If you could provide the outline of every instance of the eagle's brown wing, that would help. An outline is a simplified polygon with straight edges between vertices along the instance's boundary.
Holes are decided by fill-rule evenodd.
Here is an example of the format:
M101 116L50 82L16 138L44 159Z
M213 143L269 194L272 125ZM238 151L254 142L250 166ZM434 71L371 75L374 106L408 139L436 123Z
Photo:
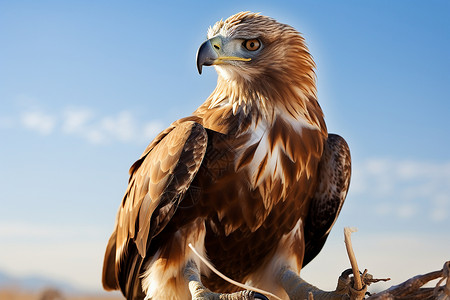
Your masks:
M172 217L201 165L207 146L207 132L199 123L185 119L176 122L170 127L157 136L144 152L140 159L130 168L130 178L128 187L118 212L115 229L108 243L105 255L102 278L105 289L120 289L130 300L135 295L142 293L139 275L140 270L152 238L156 235L165 227Z
M349 147L344 139L338 135L333 134L329 134L319 166L319 182L317 190L311 203L304 229L305 241L305 254L303 262L303 266L309 263L321 250L339 214L347 194L350 182L351 170L351 160Z

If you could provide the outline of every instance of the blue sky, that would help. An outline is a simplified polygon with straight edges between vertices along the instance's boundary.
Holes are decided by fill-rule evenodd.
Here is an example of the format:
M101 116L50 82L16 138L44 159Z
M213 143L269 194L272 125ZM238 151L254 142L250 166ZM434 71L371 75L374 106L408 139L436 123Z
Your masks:
M195 64L196 49L205 39L208 26L239 11L257 11L293 26L304 35L317 64L319 100L325 113L329 131L339 133L347 139L353 154L353 177L349 195L340 217L323 252L302 274L320 287L333 289L339 272L348 267L342 232L344 226L356 226L360 231L353 235L356 253L362 267L381 277L391 276L395 284L412 275L438 269L450 256L450 237L448 231L450 212L450 141L449 137L450 89L450 3L446 1L279 1L182 2L152 3L148 1L0 1L0 189L0 269L15 275L37 274L69 281L82 290L99 291L103 251L113 227L116 211L126 187L129 166L136 160L154 135L176 119L190 114L214 90L216 73L210 67L199 77ZM322 279L324 267L328 274Z

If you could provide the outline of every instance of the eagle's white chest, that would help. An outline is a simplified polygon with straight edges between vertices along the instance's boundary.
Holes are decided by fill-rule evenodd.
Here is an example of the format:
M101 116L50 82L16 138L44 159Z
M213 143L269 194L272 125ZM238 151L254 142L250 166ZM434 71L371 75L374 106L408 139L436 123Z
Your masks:
M265 119L262 119L258 122L254 122L250 127L251 136L243 148L241 156L245 150L253 145L258 144L254 155L246 170L247 170L253 188L255 188L267 179L271 179L272 182L278 179L284 184L285 178L283 172L283 168L280 160L282 156L289 156L290 159L294 161L296 157L291 157L286 145L286 141L282 139L274 139L270 135L273 124ZM300 118L297 119L291 116L279 114L273 119L282 118L285 124L289 125L290 139L302 139L302 128L319 129Z

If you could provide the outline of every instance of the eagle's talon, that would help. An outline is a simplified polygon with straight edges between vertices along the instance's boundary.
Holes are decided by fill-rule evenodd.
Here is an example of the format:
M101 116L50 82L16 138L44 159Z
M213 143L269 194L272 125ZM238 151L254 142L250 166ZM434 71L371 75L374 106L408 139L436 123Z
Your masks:
M251 291L246 290L229 294L225 293L215 293L206 288L202 287L201 282L200 284L201 288L191 291L193 293L192 300L260 300L270 300L262 294Z
M260 293L254 292L253 296L255 300L256 299L269 300L266 296Z

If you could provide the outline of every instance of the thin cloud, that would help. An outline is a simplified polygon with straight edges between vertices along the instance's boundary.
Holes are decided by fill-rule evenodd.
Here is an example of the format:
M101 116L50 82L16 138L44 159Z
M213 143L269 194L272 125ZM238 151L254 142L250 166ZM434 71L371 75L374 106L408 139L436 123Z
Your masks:
M68 115L71 126L65 126L73 129L66 133L71 134L75 134L86 139L88 141L95 144L102 144L114 142L129 143L133 142L138 143L147 143L161 131L163 130L163 126L162 122L157 121L141 123L137 117L128 111L121 111L114 115L95 118L93 111L84 110L78 111L70 111Z
M136 114L126 110L120 111L111 115L100 115L90 108L68 107L59 112L53 113L49 113L39 109L25 110L20 113L18 117L2 117L0 124L2 129L10 129L17 123L23 128L36 132L41 135L48 136L52 134L62 134L68 136L73 136L81 138L92 144L125 143L147 143L164 129L164 124L160 121L142 122ZM15 123L15 118L19 121Z
M417 216L419 213L428 215L430 221L440 222L449 217L450 201L450 162L442 162L444 163L405 160L382 159L377 158L367 160L361 164L355 165L352 180L352 184L351 189L352 193L358 197L369 197L373 200L375 213L386 216L392 216L404 219L409 219Z
M37 132L42 135L48 135L52 133L56 125L56 117L41 111L36 110L34 111L27 111L22 113L20 117L20 121L22 125L26 128Z
M67 134L78 134L84 132L86 129L87 123L91 121L94 116L94 114L92 110L85 108L67 108L63 113L63 118L62 131Z

